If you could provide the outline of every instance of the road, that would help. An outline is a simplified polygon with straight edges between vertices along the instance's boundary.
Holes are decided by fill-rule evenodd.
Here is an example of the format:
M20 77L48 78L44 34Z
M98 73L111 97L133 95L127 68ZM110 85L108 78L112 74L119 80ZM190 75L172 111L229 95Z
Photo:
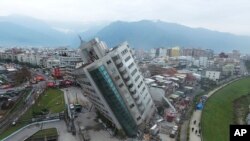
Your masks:
M91 140L96 141L120 141L120 140L111 136L107 131L103 129L103 127L100 128L99 124L95 120L96 116L96 112L90 112L87 110L83 110L83 112L79 113L78 112L78 117L74 120L76 127L76 134L75 136L71 133L67 131L67 127L64 121L59 121L51 123L47 123L43 125L43 129L50 128L52 127L57 128L59 135L59 140L62 141L82 141L79 130L79 126L82 126L91 128L88 132L91 139ZM68 87L70 88L63 89L65 95L65 99L66 103L75 101L75 97L74 93L78 93L77 95L79 102L79 103L84 102L88 99L82 94L82 93L80 88L74 87ZM23 140L27 138L36 132L41 129L41 125L32 125L31 127L27 128L24 129L7 140L5 141L10 141ZM68 94L68 99L67 97Z
M189 127L190 127L189 131L190 135L189 133L189 139L192 141L202 141L200 134L195 132L196 130L199 131L200 129L199 123L200 123L202 112L202 110L195 110L193 113L192 117L191 118ZM205 96L209 97L212 96L215 92L229 84L237 80L239 79L237 79L232 81L231 81L222 85L211 91ZM194 128L194 131L192 131L192 128Z
M45 84L47 83L43 82L39 82L38 84L33 85L32 91L31 91L30 95L27 96L25 100L25 103L21 103L21 105L15 109L15 111L11 113L6 116L1 120L0 129L0 133L2 132L11 125L13 121L15 121L21 117L29 108L30 107L35 103L35 101L43 91L46 85Z
M4 89L0 89L0 94L2 94L6 93L6 91L12 90L16 91L14 90L21 90L25 89L25 85L26 83L23 84L17 87L10 88Z
M23 104L22 102L21 105L11 113L6 115L2 120L1 118L0 129L0 133L4 131L6 129L11 125L13 121L17 121L29 108L30 107L35 103L35 101L44 90L46 87L46 81L42 81L35 84L33 84L32 87L31 93L27 96ZM13 88L2 90L0 91L3 92L4 92L8 90L15 90L20 89L18 90L25 89L25 87L24 87L26 83L25 83L21 85L21 86Z

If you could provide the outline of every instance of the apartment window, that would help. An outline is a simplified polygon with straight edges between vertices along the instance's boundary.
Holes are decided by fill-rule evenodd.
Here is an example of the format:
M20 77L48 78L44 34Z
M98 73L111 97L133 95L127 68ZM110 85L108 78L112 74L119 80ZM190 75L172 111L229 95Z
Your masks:
M82 83L86 85L91 86L90 82L82 81Z
M139 75L135 78L135 82L137 82L140 77L140 75Z
M132 56L128 56L125 60L126 63L131 57Z
M129 69L133 67L134 65L133 61L128 67Z
M120 88L124 86L124 84L122 83L120 84L119 85Z
M141 119L140 115L137 119L137 121Z
M140 88L143 82L141 81L139 85L138 86L138 90Z
M111 60L109 60L108 59L107 64L110 64L111 62Z
M144 92L146 88L145 89L145 85L142 90L142 92Z
M120 79L119 75L118 77L117 75L115 78L116 81Z
M133 104L131 104L130 106L131 110L135 105Z
M120 53L123 55L125 55L128 51L129 50L125 49Z
M133 77L134 75L137 71L137 69L134 69L131 74Z
M114 56L113 59L114 60L120 59L119 58L118 54L117 56Z

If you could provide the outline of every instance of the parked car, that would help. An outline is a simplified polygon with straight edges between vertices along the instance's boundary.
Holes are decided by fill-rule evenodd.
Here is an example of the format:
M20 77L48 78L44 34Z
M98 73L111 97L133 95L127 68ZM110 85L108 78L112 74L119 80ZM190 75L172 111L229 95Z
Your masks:
M176 138L175 137L177 133L177 131L173 130L171 131L169 136L172 138Z
M173 129L171 130L178 131L178 126L173 126Z

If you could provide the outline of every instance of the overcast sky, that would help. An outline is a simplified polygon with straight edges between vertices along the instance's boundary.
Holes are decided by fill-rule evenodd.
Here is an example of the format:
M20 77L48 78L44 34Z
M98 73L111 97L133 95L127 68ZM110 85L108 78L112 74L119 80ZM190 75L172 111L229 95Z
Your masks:
M44 20L48 22L67 23L80 23L87 24L105 22L109 22L118 20L131 21L135 21L144 19L155 20L161 19L160 20L169 22L173 22L194 27L203 27L216 30L229 32L244 35L250 35L250 0L0 0L0 16L5 16L13 14L16 14L29 16Z

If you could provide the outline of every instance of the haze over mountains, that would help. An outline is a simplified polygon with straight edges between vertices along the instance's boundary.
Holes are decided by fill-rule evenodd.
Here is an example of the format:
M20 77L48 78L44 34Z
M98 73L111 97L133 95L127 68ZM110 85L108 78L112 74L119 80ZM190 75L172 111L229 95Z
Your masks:
M120 21L112 23L101 30L95 36L99 37L105 41L109 46L114 46L125 40L126 40L130 43L132 47L148 49L154 47L171 47L175 46L201 48L208 48L212 49L216 51L229 51L233 49L239 49L243 51L250 51L250 37L244 36L239 36L227 33L224 33L201 28L192 28L185 26L173 23L169 23L160 21L155 22L149 21L143 20L145 21L133 22L122 22Z
M74 40L74 36L76 39L76 35L72 33L67 34L56 30L46 23L42 21L28 17L15 15L11 15L13 16L1 17L0 18L0 46L19 46L17 45L24 46L58 46L63 45L61 46L69 45L73 44Z
M94 37L98 37L106 42L111 48L124 41L128 41L131 47L148 49L156 47L170 47L175 46L201 48L209 48L218 51L229 51L233 49L238 49L244 52L250 52L250 37L246 36L240 36L228 33L219 32L201 28L192 28L178 24L159 21L154 22L148 20L144 20L136 22L126 22L120 21L114 22L102 28L94 28L81 33L74 33L72 32L68 33L60 32L44 22L39 20L27 17L13 16L6 17L0 17L0 46L13 45L49 46L68 45L72 47L78 47L79 41L77 34L81 34L84 40L88 40Z

